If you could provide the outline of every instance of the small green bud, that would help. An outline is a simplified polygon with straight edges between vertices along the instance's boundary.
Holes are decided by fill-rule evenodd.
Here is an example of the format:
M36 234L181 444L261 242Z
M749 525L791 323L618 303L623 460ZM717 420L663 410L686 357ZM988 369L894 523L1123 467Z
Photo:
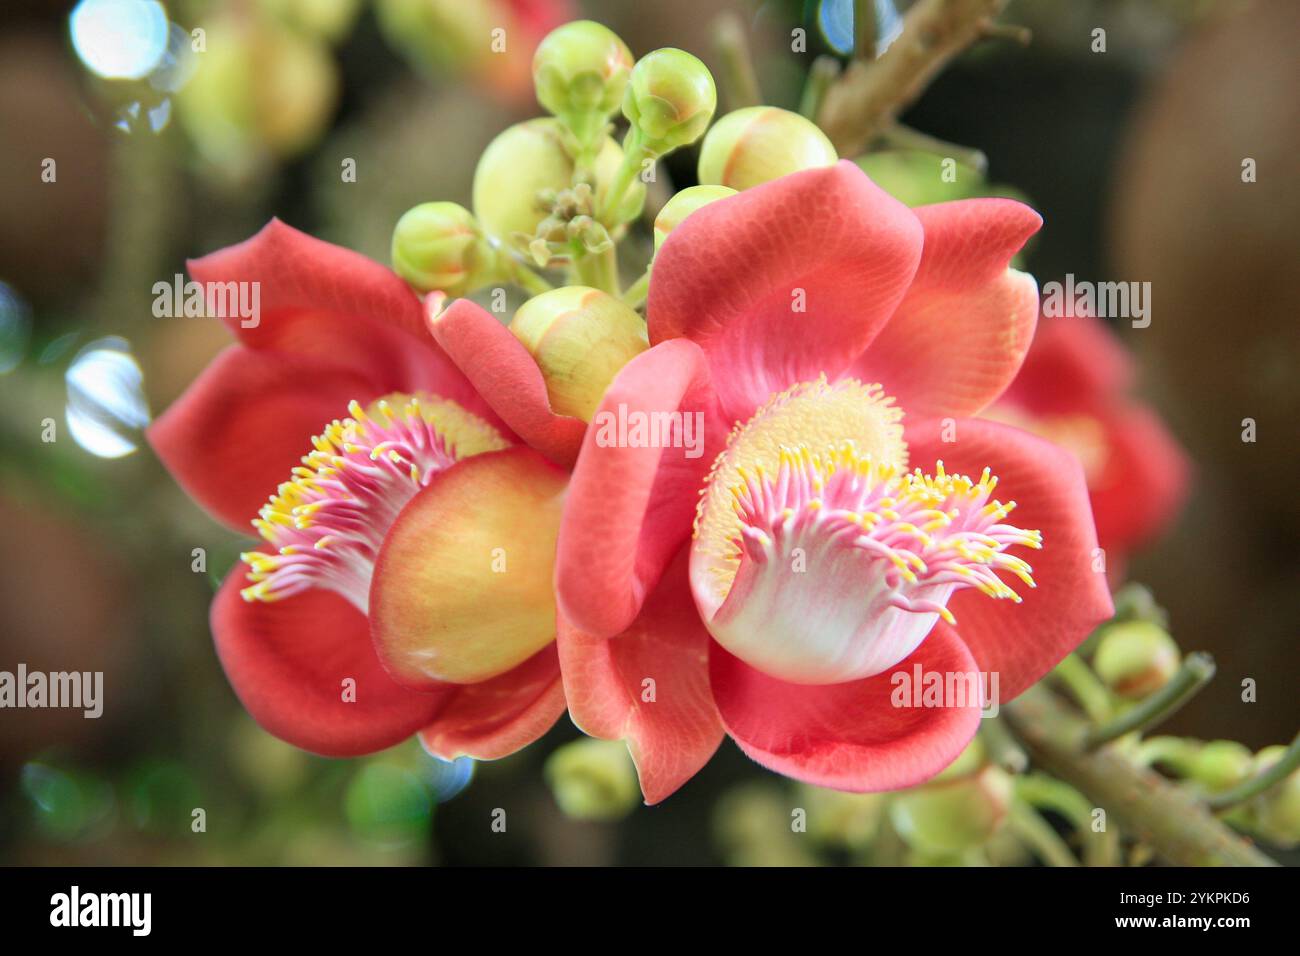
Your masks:
M413 207L399 219L392 236L391 253L394 270L421 294L440 289L452 297L463 295L492 280L495 257L470 212L453 202L428 202Z
M664 48L652 52L635 64L623 101L623 112L646 148L659 155L692 143L704 133L716 109L716 91L713 79L707 67L695 56L676 48Z
M852 850L868 847L878 834L886 797L878 793L850 793L802 784L800 800L807 812L807 827L809 835L820 844Z
M699 182L723 185L743 190L797 171L834 165L838 158L835 148L819 127L801 115L775 107L757 106L734 111L721 118L709 131L702 144L698 168Z
M580 286L570 286L541 293L521 306L510 323L510 329L535 359L544 377L552 409L558 414L569 415L590 423L609 384L628 361L649 348L645 321L618 298L596 289Z
M207 52L193 58L197 65L194 74L176 95L177 116L202 158L233 178L253 174L267 155L283 158L296 157L316 143L329 124L339 90L338 70L325 43L274 22L236 15L230 8L206 23Z
M539 224L548 218L552 211L538 196L554 198L573 187L574 163L565 146L565 130L555 118L538 118L511 126L498 135L483 152L476 168L473 184L473 209L486 233L525 251ZM598 202L616 175L623 160L623 152L615 141L606 137L595 161L596 193ZM644 202L645 186L638 178L625 192L619 205L624 221L635 218ZM516 238L521 234L529 238L520 241Z
M674 229L692 213L703 206L735 194L735 190L725 186L705 185L697 185L683 190L675 194L662 208L656 217L654 224L654 246L656 253L669 233Z
M899 835L913 848L930 853L952 853L982 845L998 831L1007 814L1013 795L1013 780L997 766L988 765L975 774L927 784L895 794L890 804L890 819Z
M727 791L717 800L712 814L715 839L727 864L731 866L814 866L817 862L804 833L794 827L796 815L785 792L777 785L766 782L751 782Z
M1150 590L1145 586L1134 582L1130 582L1122 586L1114 595L1115 619L1120 620L1146 620L1164 627L1168 626L1167 613L1156 601Z
M564 122L574 133L580 143L590 143L601 133L609 117L619 108L634 62L631 52L623 41L607 27L588 19L563 24L544 38L534 54L532 69L536 95L541 105Z
M1252 804L1256 830L1264 838L1284 848L1292 848L1300 844L1300 771L1295 771L1260 795ZM1280 745L1263 748L1255 755L1252 774L1261 774L1283 757L1287 748Z
M1118 695L1131 699L1145 697L1165 685L1179 669L1182 655L1175 641L1164 629L1149 621L1133 620L1109 625L1102 635L1092 664L1101 680Z
M322 37L332 43L342 41L353 27L361 10L360 0L260 0L259 5L268 13L284 24L301 32Z
M623 817L636 805L640 792L634 765L624 742L587 738L563 745L551 754L544 767L544 774L559 806L568 817L589 820L615 820Z
M1205 743L1193 759L1189 768L1188 776L1200 784L1208 793L1224 792L1242 782L1250 776L1253 766L1253 758L1248 748L1234 741L1220 740Z

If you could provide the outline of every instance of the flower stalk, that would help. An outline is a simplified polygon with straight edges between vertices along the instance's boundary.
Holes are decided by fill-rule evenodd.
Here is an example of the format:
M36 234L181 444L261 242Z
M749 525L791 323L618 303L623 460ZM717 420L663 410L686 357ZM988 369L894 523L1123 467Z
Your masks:
M1212 679L1215 672L1215 663L1209 655L1198 652L1189 655L1176 675L1165 686L1115 718L1089 730L1084 742L1087 749L1094 749L1129 733L1157 725L1178 710Z
M604 250L596 252L585 252L574 259L574 270L579 284L590 286L615 296L620 294L617 270L616 249L611 242Z
M648 268L622 295L623 302L633 309L639 309L646 303L650 282L651 270Z
M863 151L891 121L913 102L948 62L973 43L986 36L989 26L1007 4L1007 0L920 0L906 13L902 34L877 60L857 59L848 66L839 82L829 89L816 119L842 155L854 155Z
M760 88L750 49L745 36L743 20L733 11L729 11L716 18L714 29L714 44L722 67L721 86L729 110L758 105L763 102Z
M1293 740L1281 758L1270 766L1265 771L1233 788L1208 797L1206 801L1211 808L1217 811L1224 811L1247 801L1261 794L1282 781L1300 766L1300 733Z
M1090 724L1040 683L1004 708L1012 728L1038 766L1069 784L1106 811L1111 826L1116 824L1153 848L1164 861L1176 865L1272 866L1277 864L1217 819L1197 796L1138 763L1122 748L1104 747L1090 751L1084 747Z

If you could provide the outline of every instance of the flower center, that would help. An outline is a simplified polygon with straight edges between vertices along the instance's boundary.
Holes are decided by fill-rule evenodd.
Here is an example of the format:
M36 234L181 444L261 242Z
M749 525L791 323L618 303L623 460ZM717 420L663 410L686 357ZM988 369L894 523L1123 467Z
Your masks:
M743 524L731 501L731 489L750 472L776 472L784 449L802 444L812 448L825 448L850 439L858 449L881 463L906 466L908 449L903 439L902 412L877 384L866 385L851 378L829 384L824 376L775 395L747 423L734 427L723 454L715 462L699 505L695 525L696 548L710 569L710 612L725 598L738 569L740 556L735 544Z
M365 614L368 610L370 584L375 558L399 511L439 472L463 458L508 447L509 443L495 428L452 401L431 396L395 394L379 399L364 409L356 400L348 405L350 417L333 421L312 442L314 448L261 509L253 525L276 553L247 552L240 556L249 566L250 585L240 593L246 600L275 601L315 587L337 591Z
M939 461L932 475L906 470L899 411L877 386L827 386L823 381L784 393L735 434L716 466L700 507L691 570L693 591L712 635L732 653L771 675L797 683L830 684L881 673L913 653L940 617L953 624L947 604L955 590L972 587L993 598L1021 599L998 573L1009 572L1033 588L1030 565L1006 550L1014 546L1041 548L1041 534L1004 523L1015 504L991 499L998 480L986 469L979 479L947 474ZM814 437L799 431L768 453L754 454L755 441L745 433L758 423L770 439L780 431L768 416L782 417L789 401L831 395L831 412L841 424L854 420L834 405L852 395L860 402L856 429L827 440L834 427L796 408L798 420L818 425Z

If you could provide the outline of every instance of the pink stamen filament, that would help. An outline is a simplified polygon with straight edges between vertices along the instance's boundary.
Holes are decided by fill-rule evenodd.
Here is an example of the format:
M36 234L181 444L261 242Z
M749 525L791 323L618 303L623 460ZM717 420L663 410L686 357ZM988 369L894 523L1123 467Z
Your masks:
M907 611L938 614L951 623L954 618L945 606L913 594L917 588L951 584L958 588L975 587L990 597L1022 600L997 574L1007 570L1034 588L1030 565L1005 551L1014 545L1041 548L1041 534L1002 523L1016 504L989 501L997 481L986 468L978 483L962 475L947 475L938 461L934 477L917 470L904 474L859 455L851 442L816 456L803 446L782 449L777 473L740 469L741 481L732 488L733 506L742 523L732 560L737 563L743 556L759 563L788 555L795 546L852 547L879 563L894 606Z

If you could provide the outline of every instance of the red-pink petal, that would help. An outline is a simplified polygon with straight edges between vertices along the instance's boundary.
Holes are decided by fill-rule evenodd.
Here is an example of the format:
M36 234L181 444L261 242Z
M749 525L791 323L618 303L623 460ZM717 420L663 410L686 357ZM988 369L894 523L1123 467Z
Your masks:
M687 582L687 550L683 548L643 607L640 616L624 633L612 638L593 637L580 631L560 617L557 639L571 719L587 734L607 739L625 739L637 768L645 801L653 805L673 793L707 763L724 735L707 679L709 637L695 609Z
M364 316L399 328L414 336L424 337L419 299L400 277L385 267L357 253L308 235L274 218L255 235L241 242L188 262L191 277L200 283L259 282L261 321L254 327L244 328L238 315L224 319L233 333L249 346L284 348L289 341L311 348L309 331L295 326L300 313L321 313L349 320Z
M245 328L238 315L225 322L241 342L252 349L281 351L351 371L371 382L376 393L424 391L448 398L495 422L495 417L425 330L420 302L414 292L391 270L355 252L307 235L274 219L252 238L188 263L192 279L204 283L257 283L260 311L256 327Z
M421 741L430 753L447 760L462 756L485 760L496 759L514 753L543 736L565 711L565 701L556 646L552 643L529 659L506 673L481 683L461 686L450 685L436 716L420 733Z
M428 724L442 705L442 695L419 693L399 686L388 677L372 647L366 618L344 599L328 591L313 590L276 603L245 602L238 591L247 584L243 563L232 570L213 601L210 618L217 651L230 683L246 709L265 730L295 746L327 756L354 756L374 752L394 745ZM345 682L354 681L355 699L348 701Z
M1031 276L1008 268L1012 257L1041 225L1041 217L1029 207L1008 199L973 199L920 207L913 210L925 229L923 256L912 284L893 317L848 372L864 382L880 382L906 412L914 416L973 415L1002 393L1016 375L1032 338L1038 312L1037 285Z
M570 0L508 0L509 6L531 37L541 38L558 26L577 18L577 14Z
M1135 374L1132 358L1103 320L1087 315L1074 315L1040 319L1031 347L1020 370L1004 397L1038 414L1069 413L1092 409L1111 401L1132 386Z
M913 786L935 775L955 759L976 732L980 718L979 699L946 700L938 707L911 706L913 696L902 694L901 673L911 679L918 664L924 673L973 675L979 668L970 652L951 630L940 622L911 656L886 672L861 680L831 685L798 685L785 682L752 668L714 642L710 650L710 672L714 696L726 730L745 753L767 768L810 784L858 792L890 790ZM904 699L910 706L895 706L895 699Z
M248 535L259 509L311 448L311 438L332 420L346 415L349 400L369 401L383 393L373 383L350 372L321 364L319 360L279 353L252 350L236 345L221 352L179 399L148 428L147 437L161 460L189 495L225 524Z
M1090 492L1099 541L1106 550L1122 557L1155 537L1171 522L1186 498L1191 468L1185 453L1156 414L1139 404L1118 404L1098 414L1108 445L1108 456L1100 474L1092 481Z
M1051 669L1114 611L1102 564L1083 469L1075 456L1052 443L1012 427L979 419L958 419L955 424L955 441L945 442L944 423L934 420L910 424L904 432L910 448L909 464L930 474L939 459L949 474L966 474L976 479L987 466L998 479L996 499L1018 503L1007 521L1020 528L1042 531L1043 549L1019 554L1032 565L1036 589L1012 582L1024 603L992 599L973 589L957 592L947 605L956 618L956 629L985 672L999 672L1001 701L1011 700Z
M792 174L700 208L673 232L656 256L649 295L648 324L651 344L686 336L705 349L724 413L732 420L744 420L773 393L825 373L834 378L865 350L894 312L913 277L921 256L922 228L911 211L874 185L856 165L843 161L835 166Z
M496 413L525 442L562 467L570 467L576 459L586 425L581 420L552 412L542 372L519 340L500 322L472 301L460 298L443 312L436 313L441 303L432 295L426 302L429 330Z
M714 408L705 359L699 347L687 340L669 340L629 361L611 384L588 430L571 481L559 535L556 571L557 598L561 613L576 629L601 638L621 633L634 622L646 597L691 530L698 492L714 459L726 440ZM618 416L678 412L705 426L697 458L691 448L631 447L614 440L601 422L618 420Z

